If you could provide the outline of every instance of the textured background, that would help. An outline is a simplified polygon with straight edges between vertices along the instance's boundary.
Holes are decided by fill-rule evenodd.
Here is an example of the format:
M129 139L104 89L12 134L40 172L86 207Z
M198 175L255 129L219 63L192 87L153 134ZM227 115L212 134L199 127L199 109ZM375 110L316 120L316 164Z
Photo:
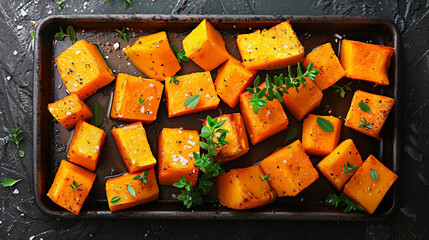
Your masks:
M7 177L24 179L12 188L0 188L0 239L71 239L86 238L107 239L128 236L149 239L280 239L286 238L303 239L429 239L429 128L425 126L429 123L429 83L427 75L429 68L429 0L419 0L395 1L381 0L371 1L349 0L284 1L278 0L237 0L233 1L221 0L155 0L134 0L128 9L123 6L122 0L112 0L106 5L103 0L65 0L64 8L60 10L54 2L47 0L0 0L0 180ZM33 52L30 34L42 19L51 14L82 14L115 13L206 14L235 14L338 15L374 15L390 19L396 23L402 35L403 50L402 69L402 118L400 124L403 135L403 148L401 152L401 169L399 181L399 201L398 208L392 218L384 222L308 222L274 221L206 221L162 220L60 220L42 214L34 202L31 152L32 146L32 100ZM24 138L21 145L28 155L23 158L17 157L15 146L8 143L7 130L20 126L24 131Z

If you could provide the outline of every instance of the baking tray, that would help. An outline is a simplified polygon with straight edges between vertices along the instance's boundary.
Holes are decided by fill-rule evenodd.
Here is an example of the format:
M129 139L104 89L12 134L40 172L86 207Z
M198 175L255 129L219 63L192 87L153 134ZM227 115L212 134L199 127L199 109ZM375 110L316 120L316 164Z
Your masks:
M134 15L83 15L51 16L42 21L37 30L35 54L33 128L34 148L33 152L34 170L34 184L36 201L43 212L56 217L73 218L179 218L202 219L279 219L302 220L379 220L387 218L395 209L397 197L396 183L389 191L373 215L360 212L344 213L342 208L336 209L327 202L328 194L336 192L329 182L322 176L296 197L277 198L272 204L252 210L238 211L220 206L216 199L216 186L208 197L205 204L190 211L172 197L180 190L166 186L160 186L160 195L157 201L114 213L109 211L104 188L105 177L122 173L126 171L111 134L111 128L125 123L108 118L114 82L103 88L84 102L91 105L98 101L103 108L106 118L101 126L107 134L96 171L97 176L92 189L78 217L55 204L46 195L62 159L66 159L68 143L73 133L55 123L47 108L48 103L65 97L67 93L58 74L54 59L72 43L67 37L64 41L55 42L54 37L60 26L64 29L69 25L73 25L77 32L78 39L85 39L97 45L114 73L122 72L144 77L126 58L122 50L127 44L133 44L137 37L159 31L167 31L170 42L175 44L181 49L181 40L204 18L208 19L223 36L229 53L238 58L240 57L235 43L236 35L250 32L256 29L269 28L284 20L290 20L307 53L316 47L330 41L337 53L341 37L394 47L396 51L392 57L389 72L390 86L373 88L370 83L347 79L340 80L339 85L352 81L352 90L360 89L389 96L395 98L396 102L385 124L379 141L343 126L340 141L349 138L353 139L364 160L372 153L388 167L398 174L400 141L398 124L399 114L399 69L400 47L398 31L393 23L383 19L370 17L320 16L309 16L205 15ZM157 156L157 137L163 127L178 127L200 130L202 125L200 120L209 115L214 117L224 113L239 112L239 107L232 109L222 102L218 109L170 119L167 118L164 94L156 122L145 126L152 151ZM283 131L255 146L245 155L223 165L225 169L250 166L260 161L270 154L279 146L283 146L287 131ZM348 91L343 100L330 89L326 89L320 107L312 113L338 116L344 119L350 104L353 93ZM183 63L179 75L202 70L193 61ZM124 27L128 27L129 43L119 38L115 30ZM301 137L302 125L286 110L290 122L289 127L297 127ZM260 76L278 74L285 70L259 71ZM311 157L312 164L316 164L322 159L315 157ZM121 47L115 51L113 45L117 41ZM214 80L217 73L216 69L211 72Z

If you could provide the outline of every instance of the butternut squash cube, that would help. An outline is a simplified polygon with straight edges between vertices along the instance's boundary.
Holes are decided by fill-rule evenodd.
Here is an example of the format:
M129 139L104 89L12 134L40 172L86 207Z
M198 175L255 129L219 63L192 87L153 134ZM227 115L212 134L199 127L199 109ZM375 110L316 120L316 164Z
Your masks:
M110 115L113 119L118 119L122 121L140 121L145 124L149 124L156 120L159 106L161 99L164 86L161 82L154 80L146 79L139 77L135 77L127 74L119 73L117 77L113 100Z
M59 168L57 172L53 183L47 194L47 195L53 202L78 216L83 204L89 193L92 187L94 181L97 175L85 169L64 160L62 160Z
M107 179L105 183L106 191L107 198L110 211L113 212L129 208L146 203L154 201L158 199L159 191L154 170L148 168L146 178L147 183L145 184L143 180L136 178L139 175L144 174L144 172L130 173L125 173L120 176Z
M262 70L266 70L286 68L290 65L294 65L300 62L304 59L304 49L291 26L289 21L285 21L267 30L258 30L252 33L237 35L237 45L242 58L243 64L247 69Z
M319 176L317 171L313 166L308 156L303 149L300 141L296 139L296 141L287 146L286 146L275 152L263 160L259 165L263 171L270 179L268 182L275 191L278 197L289 196L295 196L297 195L315 181L317 180Z
M288 94L284 94L282 98L283 102L286 107L295 118L296 120L300 121L306 116L313 110L319 106L322 100L323 94L322 92L310 79L306 78L305 87L302 84L298 89L299 93L293 88L288 89Z
M72 128L76 125L78 121L82 120L86 120L92 118L93 114L89 106L84 103L76 94L72 94L63 98L53 103L48 104L48 109L55 119L64 127L68 129Z
M255 114L252 108L250 101L254 95L247 91L240 95L240 109L243 116L247 131L249 135L251 143L255 145L260 142L277 133L286 129L289 123L287 116L283 109L281 104L276 98L272 101L268 101L268 104L263 106L261 110L259 110L258 114ZM265 87L265 83L260 85L261 89Z
M180 129L164 128L158 137L158 157L159 161L158 166L158 177L160 185L172 185L177 182L180 182L181 176L185 176L186 182L192 182L192 186L195 186L198 178L199 168L194 165L195 161L193 154L195 151L198 155L200 151L199 142L199 134L197 130L184 130Z
M331 43L327 43L320 46L315 49L305 57L303 64L306 69L310 62L313 63L313 69L319 70L319 72L314 79L314 83L317 85L320 90L324 90L330 87L343 77L345 76L345 71L342 66L332 47Z
M160 32L140 37L133 46L127 46L124 51L134 65L149 78L164 81L165 78L174 76L181 68L179 63L171 48L165 30Z
M217 155L213 158L218 161L226 162L235 159L247 153L249 149L249 145L244 123L243 119L240 113L235 113L233 114L223 115L219 117L215 118L219 122L225 120L226 121L221 128L229 131L226 135L225 141L229 143L221 147L216 149ZM208 123L204 120L204 125L208 127ZM212 140L217 142L216 137Z
M69 93L78 95L80 99L83 100L95 93L96 91L112 82L115 78L100 52L98 48L94 44L90 43L85 40L80 40L76 42L62 53L55 59L61 77Z
M226 104L232 108L236 107L239 101L239 97L242 92L246 90L252 83L256 76L257 70L249 70L244 67L241 62L236 59L232 57L227 61L223 65L219 70L214 84L216 88L216 91L219 96Z
M372 214L376 209L383 198L392 185L396 180L398 176L393 172L386 167L374 157L375 156L370 155L350 180L344 187L344 193L346 194L369 213ZM371 177L371 171L373 171L373 175ZM376 176L374 180L373 176Z
M141 122L137 122L123 127L118 128L114 127L112 133L121 156L124 163L130 173L136 172L151 168L156 164L156 160L153 155L150 148L147 138L145 130Z
M304 121L303 125L302 142L303 147L306 153L311 155L320 156L325 156L331 153L337 146L340 137L342 121L336 117L330 116L322 116L310 114ZM334 127L334 132L327 132L322 129L319 125L317 121L318 116L319 117L329 121Z
M382 85L389 85L388 72L391 57L395 52L394 48L372 44L349 40L344 39L341 43L340 60L341 63L346 72L345 76L349 78L367 81L375 83L375 86Z
M257 165L246 168L233 169L226 173L218 176L216 179L219 201L221 205L229 208L241 210L242 209L249 209L258 207L272 203L276 197L276 193L270 186L267 181L263 180L264 175L258 165Z
M346 117L345 122L345 126L349 127L355 130L380 140L380 132L386 120L389 113L395 102L393 98L388 97L357 90L354 95L352 100L351 105ZM363 102L367 104L371 112L364 112L359 106L359 102Z
M327 156L317 164L317 167L322 173L331 183L337 190L341 190L346 183L359 168L363 162L359 153L356 147L351 139L347 139L340 144ZM348 171L348 164L359 165L353 170ZM351 173L347 174L346 172Z
M100 153L102 147L104 143L106 134L103 130L83 121L79 121L76 126L69 146L68 155L68 160L72 162L80 165L91 171L95 171Z
M175 83L171 78L167 78L165 84L165 88L167 101L168 115L169 118L207 110L216 109L220 101L217 95L211 76L210 72L197 72L186 75L178 76ZM185 100L193 95L200 95L198 103L193 109L184 105Z
M186 56L194 61L198 65L206 71L210 71L214 69L224 62L229 59L230 56L225 47L225 44L220 33L205 19L184 38L182 42L185 52Z

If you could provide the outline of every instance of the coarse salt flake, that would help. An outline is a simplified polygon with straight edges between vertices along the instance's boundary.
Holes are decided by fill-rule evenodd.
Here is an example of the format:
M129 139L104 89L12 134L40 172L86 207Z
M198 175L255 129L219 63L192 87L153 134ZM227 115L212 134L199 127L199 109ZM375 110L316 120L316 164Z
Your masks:
M117 42L113 44L114 50L117 50L119 47L119 42L118 44Z

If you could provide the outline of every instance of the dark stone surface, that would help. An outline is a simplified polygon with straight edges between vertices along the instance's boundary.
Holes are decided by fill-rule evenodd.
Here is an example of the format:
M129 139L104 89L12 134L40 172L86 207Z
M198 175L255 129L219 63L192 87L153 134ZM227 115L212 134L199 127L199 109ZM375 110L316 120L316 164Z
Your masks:
M161 0L134 0L128 9L124 7L122 0L112 0L106 5L103 0L65 0L64 9L59 9L55 2L44 0L0 0L0 180L7 177L24 179L12 188L0 188L0 239L84 239L88 238L105 239L126 237L153 239L351 239L429 239L429 130L426 126L429 122L429 82L427 78L429 67L429 1L420 0L394 1L384 0L369 1L351 0L318 0L314 1L248 0L225 1L219 0L179 0L175 1ZM401 170L399 176L399 202L397 211L389 220L382 222L314 222L280 221L186 221L178 219L174 220L58 220L42 214L34 201L31 151L32 147L32 105L33 51L30 33L45 16L70 13L86 14L110 13L215 14L248 14L325 15L329 14L342 15L375 15L393 20L401 31L403 47L402 62L402 117L401 122L403 146L401 153ZM21 145L28 155L19 159L14 145L9 143L6 131L19 126L24 130L24 138Z

